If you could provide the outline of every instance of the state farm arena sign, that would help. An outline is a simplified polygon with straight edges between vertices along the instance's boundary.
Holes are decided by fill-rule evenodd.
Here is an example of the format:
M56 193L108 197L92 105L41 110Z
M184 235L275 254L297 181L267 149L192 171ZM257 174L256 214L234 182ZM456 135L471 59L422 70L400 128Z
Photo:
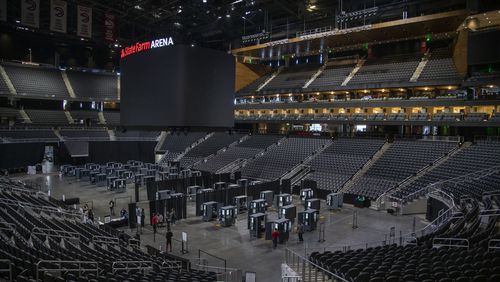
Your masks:
M140 52L146 51L152 49L175 45L174 44L172 37L166 37L164 38L142 42L137 43L121 49L121 59L122 59L130 55Z

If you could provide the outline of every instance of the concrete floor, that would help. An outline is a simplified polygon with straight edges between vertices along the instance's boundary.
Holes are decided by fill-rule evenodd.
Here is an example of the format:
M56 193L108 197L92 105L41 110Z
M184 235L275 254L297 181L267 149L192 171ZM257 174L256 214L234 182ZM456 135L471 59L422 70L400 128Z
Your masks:
M227 228L215 226L215 222L203 222L200 217L194 216L194 202L188 202L188 219L180 221L172 227L175 239L181 240L181 232L187 232L189 241L189 253L182 255L180 242L173 241L173 254L190 259L198 258L200 250L219 257L226 259L228 267L257 273L257 281L280 281L280 265L283 261L285 246L302 254L308 254L313 251L334 250L345 245L356 245L360 248L365 246L366 242L382 241L389 233L390 227L395 227L397 235L411 232L413 227L413 216L395 216L369 209L360 209L346 204L341 210L332 212L325 209L326 204L323 200L320 216L325 225L325 242L318 242L318 230L304 234L305 243L298 242L297 234L290 234L290 240L284 245L279 245L276 250L272 250L272 243L263 239L251 239L247 227L247 217L246 213L239 216L235 225ZM15 179L28 180L38 183L45 189L50 190L51 195L60 200L64 194L66 198L79 197L81 203L88 202L92 203L95 216L101 218L109 214L108 203L111 199L115 199L117 213L122 207L126 207L134 192L133 185L129 185L126 193L109 192L104 188L98 188L86 182L81 182L61 177L56 172L51 174L14 176ZM147 244L164 249L165 241L164 237L165 229L161 227L154 242L152 227L146 226L141 237L142 245ZM224 266L223 262L201 252L201 257L208 261L210 265ZM422 215L417 215L416 230L425 226ZM356 211L358 215L358 228L352 229L352 218ZM293 201L299 211L303 209L296 196ZM146 191L143 187L140 192L141 201L146 199ZM268 219L276 217L276 211L269 211ZM125 229L129 234L135 234L136 230Z

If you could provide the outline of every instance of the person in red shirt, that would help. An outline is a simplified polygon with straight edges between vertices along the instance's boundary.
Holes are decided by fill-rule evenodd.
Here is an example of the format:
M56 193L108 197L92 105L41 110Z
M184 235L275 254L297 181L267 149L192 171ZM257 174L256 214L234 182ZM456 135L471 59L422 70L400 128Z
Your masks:
M155 235L157 232L158 217L156 213L153 213L152 222L154 236L155 238Z
M273 249L276 249L278 241L279 233L280 232L276 229L275 228L271 235L272 237L273 245Z

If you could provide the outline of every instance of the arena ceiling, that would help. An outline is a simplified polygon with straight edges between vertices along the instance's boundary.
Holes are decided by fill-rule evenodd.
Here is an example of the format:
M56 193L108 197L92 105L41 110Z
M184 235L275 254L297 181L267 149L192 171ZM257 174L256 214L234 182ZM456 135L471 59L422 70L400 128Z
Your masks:
M399 19L405 9L411 16L465 8L465 0L450 0L446 1L424 0L284 0L109 0L105 1L93 0L74 0L78 3L92 6L94 10L104 12L113 12L119 16L120 38L124 41L145 39L155 36L168 34L176 37L180 42L221 49L239 48L245 45L241 43L241 36L255 34L264 31L271 33L272 39L294 36L297 31L338 25L337 17L342 11L348 14L354 12L376 8L376 12L359 18L357 22L353 19L350 24L355 25Z

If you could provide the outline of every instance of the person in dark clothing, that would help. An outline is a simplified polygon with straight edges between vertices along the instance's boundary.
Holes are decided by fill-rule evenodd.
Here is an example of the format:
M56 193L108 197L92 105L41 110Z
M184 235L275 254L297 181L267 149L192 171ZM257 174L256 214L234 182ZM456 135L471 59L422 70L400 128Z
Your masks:
M109 204L110 214L112 216L116 215L115 214L114 209L115 204L113 200L110 200Z
M94 222L94 215L92 209L89 209L88 212L88 219L92 222Z
M141 211L141 227L144 227L145 225L145 214L144 207Z
M137 247L140 247L140 234L138 233L136 233L135 238L136 239L138 243Z
M122 230L119 234L118 236L119 240L122 245L126 245L126 237L124 231Z
M170 228L169 228L166 233L166 244L165 251L167 251L169 249L170 252L172 252L172 240L173 234Z
M278 241L279 233L277 229L274 229L274 230L271 235L272 237L273 245L273 249L276 249Z
M175 225L177 218L175 210L172 209L171 215L171 219L172 223L173 224Z
M303 239L303 234L305 230L305 227L303 223L299 224L297 231L300 243L301 242L305 241Z

